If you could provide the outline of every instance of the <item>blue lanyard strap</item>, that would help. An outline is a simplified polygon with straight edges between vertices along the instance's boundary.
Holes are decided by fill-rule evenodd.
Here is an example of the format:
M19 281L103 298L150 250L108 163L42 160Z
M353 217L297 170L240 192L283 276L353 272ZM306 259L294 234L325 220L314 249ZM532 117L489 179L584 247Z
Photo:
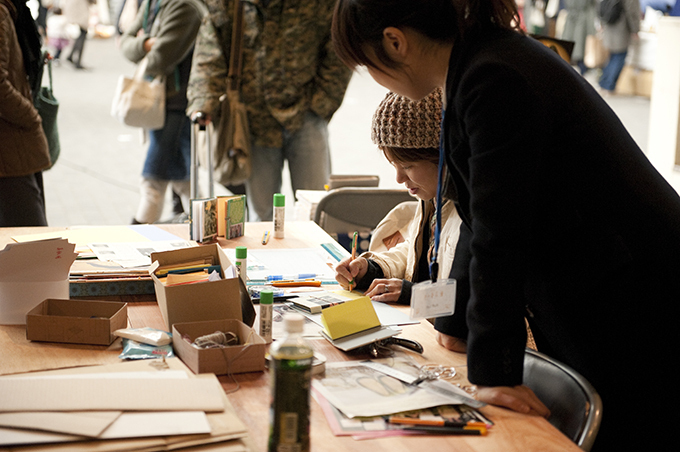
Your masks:
M438 175L436 202L436 208L435 212L436 220L434 235L434 243L429 270L430 272L430 278L433 283L437 281L438 267L437 259L440 239L441 225L442 197L442 191L444 159L445 152L444 149L444 122L445 110L442 108L442 114L440 131L439 152Z

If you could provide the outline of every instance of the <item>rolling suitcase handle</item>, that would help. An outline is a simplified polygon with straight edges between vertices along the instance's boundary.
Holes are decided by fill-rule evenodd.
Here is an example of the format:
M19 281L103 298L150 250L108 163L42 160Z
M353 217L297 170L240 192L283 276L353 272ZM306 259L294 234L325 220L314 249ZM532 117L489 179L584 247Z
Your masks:
M205 122L206 116L204 112L197 112L192 119L191 140L191 156L190 179L191 183L190 188L190 199L196 199L199 192L198 168L199 164L197 152L197 145L198 131L205 131L207 162L208 182L209 186L208 197L214 197L213 168L212 155L211 138Z

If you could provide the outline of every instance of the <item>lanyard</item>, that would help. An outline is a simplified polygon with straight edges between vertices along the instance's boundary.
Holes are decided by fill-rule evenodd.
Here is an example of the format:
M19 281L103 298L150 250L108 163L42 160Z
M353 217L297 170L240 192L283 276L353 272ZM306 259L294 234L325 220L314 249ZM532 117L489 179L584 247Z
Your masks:
M444 149L444 122L445 110L442 108L442 114L440 131L439 152L438 175L436 202L436 208L435 212L436 220L434 236L434 245L431 258L430 269L430 278L433 283L437 281L438 267L437 259L440 239L441 225L442 197L442 186L444 159L445 150Z

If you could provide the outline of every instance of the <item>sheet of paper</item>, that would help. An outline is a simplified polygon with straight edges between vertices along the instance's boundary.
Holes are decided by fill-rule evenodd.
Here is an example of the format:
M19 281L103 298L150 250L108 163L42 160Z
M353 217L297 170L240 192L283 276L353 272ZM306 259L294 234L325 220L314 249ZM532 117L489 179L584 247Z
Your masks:
M116 243L148 241L159 241L182 240L182 239L156 226L150 225L130 225L126 226L99 226L73 227L66 230L34 234L18 235L11 237L17 242L23 242L47 239L52 238L63 238L67 239L78 247L86 247L88 243L99 242Z
M323 378L316 378L312 380L313 388L317 390L334 406L350 418L361 416L378 416L413 410L417 410L436 406L461 403L460 401L413 386L407 385L396 379L355 362L326 363L326 371ZM397 368L401 371L418 375L418 369L408 361L399 359L392 359L388 361L376 360ZM452 388L456 389L454 385L448 384Z
M315 279L331 281L335 281L335 272L329 264L329 255L323 248L283 249L248 249L248 255L247 272L249 280L265 280L267 276L280 275L287 279L296 279L297 275L304 274L315 274ZM235 261L235 249L223 249L231 261Z
M131 268L151 265L150 253L173 250L195 246L191 241L178 240L172 241L154 241L118 243L114 242L100 242L87 244L101 262L114 262L124 268Z
M6 325L17 324L26 324L26 313L46 299L51 298L69 298L69 285L68 280L69 270L75 259L74 245L63 239L49 239L33 242L8 244L0 253L0 324Z

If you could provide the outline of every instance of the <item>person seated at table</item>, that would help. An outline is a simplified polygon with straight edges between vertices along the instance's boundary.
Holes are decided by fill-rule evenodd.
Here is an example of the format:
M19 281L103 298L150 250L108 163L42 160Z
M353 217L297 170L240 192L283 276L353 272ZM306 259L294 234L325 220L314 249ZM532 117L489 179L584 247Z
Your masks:
M411 295L411 288L414 283L429 279L429 259L433 245L433 232L435 217L435 200L437 188L442 89L437 89L417 103L389 91L375 112L372 125L372 139L395 169L397 182L404 184L411 194L420 201L404 241L384 252L366 252L356 259L346 258L336 265L336 279L344 288L361 290L374 301L409 304ZM439 274L448 276L458 239L461 221L452 202L448 201L442 205L442 240L439 250L440 261Z

